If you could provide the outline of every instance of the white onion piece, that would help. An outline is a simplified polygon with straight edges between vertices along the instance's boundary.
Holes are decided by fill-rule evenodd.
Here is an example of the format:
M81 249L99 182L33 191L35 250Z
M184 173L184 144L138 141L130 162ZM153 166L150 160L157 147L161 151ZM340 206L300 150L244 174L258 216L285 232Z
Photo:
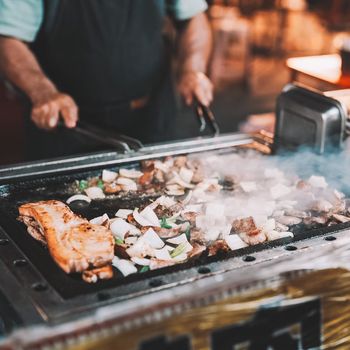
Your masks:
M247 181L245 182L240 182L240 186L243 190L243 191L247 193L252 192L257 190L257 186L255 182L251 182Z
M128 215L132 214L133 211L128 209L120 209L116 212L115 216L123 219L127 219Z
M135 184L135 181L129 178L123 177L118 177L118 179L116 181L117 184L122 185L127 185L125 186Z
M162 172L167 173L169 170L171 166L169 166L169 164L161 162L162 161L156 160L154 163L154 167L157 169L161 170Z
M171 261L172 259L170 255L169 250L168 251L167 247L165 247L161 249L157 249L153 252L155 252L155 257L160 260Z
M85 201L89 203L91 202L91 198L88 197L88 196L80 194L75 194L77 195L74 195L70 197L66 200L66 203L69 204L75 201Z
M174 205L176 204L176 202L173 197L163 196L159 197L154 203L158 203L156 204L163 206L167 208L169 208ZM153 209L155 209L154 207Z
M102 171L102 179L104 182L108 182L108 183L112 182L116 179L118 174L116 172L110 171L105 169L105 170Z
M151 228L149 229L148 229L142 237L151 247L155 249L159 249L163 248L165 244L164 243L155 231Z
M119 257L114 257L112 261L112 265L118 269L124 276L128 276L129 275L137 272L137 268L128 260L122 259L117 258Z
M144 226L153 226L153 224L141 215L140 214L136 208L133 212L133 216L135 220L139 225Z
M188 205L182 210L182 214L183 213L191 212L200 213L202 208L202 204L194 204L192 205Z
M208 203L206 206L206 215L211 217L212 218L222 218L224 222L225 205L217 203Z
M86 189L85 188L85 192L90 199L101 199L105 198L105 195L102 189L96 186L92 186L94 187L90 187Z
M178 245L182 243L188 243L187 237L186 234L182 234L178 236L173 238L167 239L167 243L169 243L173 244Z
M137 191L137 184L135 183L133 184L125 185L121 185L123 191L127 191L125 192L132 191Z
M128 245L132 245L135 244L138 238L135 236L128 236L128 237L124 239L124 243Z
M113 235L120 237L118 238L124 239L125 234L131 230L133 226L122 219L120 218L115 219L110 226L110 230L112 231Z
M127 249L126 248L126 253L131 257L136 257L143 258L148 255L149 256L154 256L154 249L150 246L148 242L147 243L142 235L136 242L134 245Z
M225 237L225 240L230 249L233 250L244 248L248 246L237 234L232 234L234 235L229 235Z
M191 189L195 187L195 186L191 184L184 181L177 172L173 171L173 177L169 182L168 180L168 184L176 184L180 186L181 187Z
M282 238L291 237L293 238L294 236L292 232L280 232L272 230L273 231L269 231L265 232L266 238L267 236L268 241L274 240Z
M89 222L92 224L101 225L107 221L109 221L109 218L107 214L102 214L104 215L91 219Z
M270 188L270 193L273 199L276 199L285 196L291 192L292 190L291 188L286 186L282 184L276 184L276 185Z
M172 261L181 262L185 261L188 258L186 253L183 253L176 256L177 257L172 258Z
M276 224L275 219L271 218L272 219L268 219L262 226L262 229L267 232L275 230L276 226ZM254 221L256 222L255 219Z
M179 175L182 180L187 183L191 183L193 176L193 171L184 167L182 167L179 172Z
M153 209L148 206L147 205L139 214L152 224L151 226L158 227L160 227L159 220L157 216L153 210Z
M328 187L328 185L324 177L320 176L317 176L313 175L308 179L308 183L313 187L319 188L323 188L324 189Z
M149 266L150 264L150 259L144 258L132 257L131 260L136 264L142 266Z
M193 191L191 189L186 196L182 201L182 205L184 206L188 204L191 200L193 195Z
M264 171L264 176L267 178L282 178L284 177L284 173L278 169L276 168L266 168Z
M166 193L169 195L176 196L180 196L184 194L185 193L184 189L179 186L175 184L173 185L167 185L166 189Z
M125 178L136 179L144 175L143 174L141 171L140 171L133 169L120 169L119 172L120 176L124 177Z

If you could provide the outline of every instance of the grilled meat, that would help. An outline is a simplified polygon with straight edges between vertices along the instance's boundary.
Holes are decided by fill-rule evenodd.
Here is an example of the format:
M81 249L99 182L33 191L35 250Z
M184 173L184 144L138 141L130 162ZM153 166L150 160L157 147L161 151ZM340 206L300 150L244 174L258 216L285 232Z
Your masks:
M264 232L260 229L256 227L254 220L251 216L246 218L233 220L232 227L235 232L239 234L240 238L246 243L250 245L253 245L265 242L267 238Z
M99 279L103 280L104 279L111 279L113 276L113 271L112 266L109 265L101 267L90 270L87 270L82 273L82 277L85 282L92 283L96 283Z
M51 255L57 264L67 273L78 272L80 273L93 267L103 267L110 264L114 255L114 239L110 230L103 226L91 224L88 220L82 218L75 214L63 202L52 200L25 204L19 207L19 211L22 221L29 227L28 232L35 238L41 240L45 240ZM41 236L33 235L33 230L40 233Z

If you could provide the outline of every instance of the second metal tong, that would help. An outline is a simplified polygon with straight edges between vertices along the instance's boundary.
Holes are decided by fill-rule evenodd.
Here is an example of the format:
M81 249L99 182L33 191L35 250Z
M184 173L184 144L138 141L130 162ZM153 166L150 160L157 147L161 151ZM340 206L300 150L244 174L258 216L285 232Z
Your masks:
M195 111L198 118L200 124L200 128L199 131L202 132L205 130L207 125L208 125L212 132L213 132L214 136L218 136L220 134L220 130L214 115L211 109L208 107L199 102L196 98L194 103L195 109Z

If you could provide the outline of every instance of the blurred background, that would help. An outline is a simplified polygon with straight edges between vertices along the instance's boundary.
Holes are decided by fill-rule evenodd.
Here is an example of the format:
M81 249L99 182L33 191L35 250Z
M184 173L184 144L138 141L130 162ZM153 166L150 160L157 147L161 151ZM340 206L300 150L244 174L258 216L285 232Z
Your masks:
M225 1L208 1L209 5L208 15L212 25L215 43L209 70L209 75L215 86L215 100L212 107L223 132L243 131L247 132L262 128L273 130L273 118L276 98L285 84L295 80L321 90L334 90L342 88L350 88L350 79L341 69L340 50L350 31L350 1L346 0L229 0ZM0 164L14 163L23 161L23 109L16 95L7 88L5 82L0 83ZM185 107L179 100L177 123L177 139L199 136L197 120L192 109ZM171 38L171 27L167 31Z

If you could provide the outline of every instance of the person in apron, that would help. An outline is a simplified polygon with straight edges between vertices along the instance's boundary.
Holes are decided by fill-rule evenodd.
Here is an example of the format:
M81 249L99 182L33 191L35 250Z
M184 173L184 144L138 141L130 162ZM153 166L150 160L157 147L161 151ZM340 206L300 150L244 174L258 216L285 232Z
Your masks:
M29 97L31 121L28 125L28 150L38 158L64 155L93 150L94 146L79 139L76 134L68 130L76 126L78 119L137 138L146 143L164 141L171 138L176 114L176 106L170 70L170 62L164 42L163 29L165 16L170 13L178 28L179 75L179 91L189 105L195 97L208 106L212 98L212 85L204 74L211 49L211 34L207 19L203 13L207 7L204 0L18 0L0 0L0 69L9 80ZM29 38L21 34L30 25L38 30ZM15 22L22 8L23 14L22 21ZM66 128L58 127L60 119ZM14 2L17 6L15 14Z

